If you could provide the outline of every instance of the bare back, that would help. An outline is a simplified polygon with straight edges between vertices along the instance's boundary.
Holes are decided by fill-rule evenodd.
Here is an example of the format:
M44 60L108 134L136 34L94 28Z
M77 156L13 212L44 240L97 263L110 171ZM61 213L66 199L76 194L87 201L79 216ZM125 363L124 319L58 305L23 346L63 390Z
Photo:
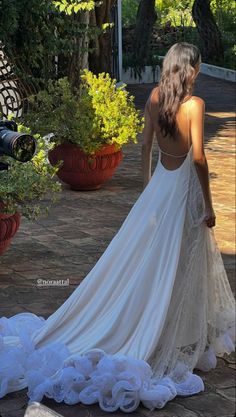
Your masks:
M159 148L163 151L161 154L161 161L165 168L171 170L177 169L183 162L190 148L191 144L190 126L189 113L189 109L191 102L191 98L185 102L181 104L178 112L176 118L178 128L178 132L177 137L173 139L172 137L164 136L160 129L158 121L158 114L159 110L158 101L158 86L152 90L149 99L147 103L147 107L153 127L158 144Z

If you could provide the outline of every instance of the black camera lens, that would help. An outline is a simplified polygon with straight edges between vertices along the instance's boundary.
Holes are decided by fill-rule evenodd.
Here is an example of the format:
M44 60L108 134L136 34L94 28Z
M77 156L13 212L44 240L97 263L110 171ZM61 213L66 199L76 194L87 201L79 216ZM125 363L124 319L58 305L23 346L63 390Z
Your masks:
M36 149L36 143L35 139L31 136L27 134L20 133L6 129L0 129L0 153L10 156L15 159L21 162L26 162L32 159L35 153Z

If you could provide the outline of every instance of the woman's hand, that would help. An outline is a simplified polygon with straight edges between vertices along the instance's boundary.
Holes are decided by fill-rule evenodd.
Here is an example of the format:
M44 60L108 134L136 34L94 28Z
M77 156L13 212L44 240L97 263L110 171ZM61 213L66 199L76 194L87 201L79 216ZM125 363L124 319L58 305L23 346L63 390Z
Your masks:
M207 227L211 228L215 226L216 222L216 218L213 207L211 206L207 207L206 206L205 213L205 220Z

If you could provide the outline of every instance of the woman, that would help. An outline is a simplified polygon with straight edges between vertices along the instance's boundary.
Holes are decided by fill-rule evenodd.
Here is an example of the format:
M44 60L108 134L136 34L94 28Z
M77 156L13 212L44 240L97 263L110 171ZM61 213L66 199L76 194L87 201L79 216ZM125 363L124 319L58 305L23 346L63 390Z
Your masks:
M71 404L81 402L88 405L97 402L103 410L113 411L119 408L126 412L133 412L141 402L150 409L161 408L177 395L192 395L204 390L203 380L192 372L195 367L208 370L216 366L216 356L231 352L233 348L234 301L220 255L211 229L216 223L210 192L207 163L204 153L203 134L204 101L191 95L194 82L200 67L200 54L195 46L184 43L173 45L165 57L160 85L152 91L145 108L145 123L143 153L144 190L124 222L121 228L93 269L60 308L45 321L30 313L18 315L0 322L3 335L0 359L1 396L9 392L29 386L29 399L41 401L44 395ZM151 179L151 151L154 132L157 138L160 151L158 164Z
M145 126L143 150L143 160L144 188L151 178L151 153L154 131L158 139L158 143L164 165L171 170L179 167L187 155L191 144L193 147L193 159L201 185L205 202L206 223L209 228L215 226L215 214L213 208L209 182L208 166L204 152L204 111L205 103L200 97L191 97L194 82L200 70L200 54L197 48L186 43L178 43L171 48L164 61L164 67L160 87L155 88L151 94L145 108ZM182 64L184 59L189 63L185 66Z

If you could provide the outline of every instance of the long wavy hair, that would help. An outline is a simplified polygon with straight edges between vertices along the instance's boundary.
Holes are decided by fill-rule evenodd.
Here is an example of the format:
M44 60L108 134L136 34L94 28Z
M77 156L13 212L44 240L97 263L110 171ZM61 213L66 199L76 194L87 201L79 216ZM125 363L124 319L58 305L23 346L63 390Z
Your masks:
M200 64L201 58L199 49L195 46L184 42L180 42L175 44L170 48L165 57L163 63L162 73L159 85L159 126L164 136L169 135L175 139L177 131L176 120L176 115L182 102L186 96L191 95L194 83L195 73L195 68L197 64Z

